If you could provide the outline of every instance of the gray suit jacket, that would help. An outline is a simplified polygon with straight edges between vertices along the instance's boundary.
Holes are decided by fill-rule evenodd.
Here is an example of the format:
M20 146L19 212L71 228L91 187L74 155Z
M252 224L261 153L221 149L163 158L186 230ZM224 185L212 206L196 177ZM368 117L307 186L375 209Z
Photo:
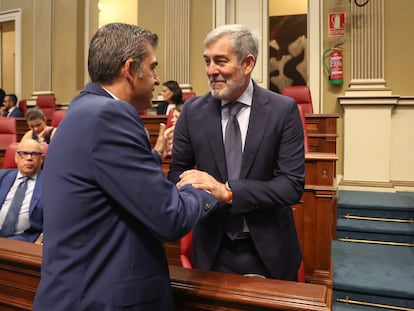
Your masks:
M254 92L248 129L239 180L230 181L233 194L232 212L243 214L249 227L251 236L258 252L267 268L274 278L290 280L296 279L296 274L302 259L294 222L291 206L300 200L304 187L304 145L303 128L297 105L293 99L264 89L254 84ZM177 182L180 173L195 166L200 170L206 171L223 183L227 180L226 164L221 123L221 103L209 93L203 96L192 98L187 101L176 125L169 177L173 182ZM223 233L223 221L227 208L221 208L194 229L193 238L193 264L199 268L209 270L216 256Z

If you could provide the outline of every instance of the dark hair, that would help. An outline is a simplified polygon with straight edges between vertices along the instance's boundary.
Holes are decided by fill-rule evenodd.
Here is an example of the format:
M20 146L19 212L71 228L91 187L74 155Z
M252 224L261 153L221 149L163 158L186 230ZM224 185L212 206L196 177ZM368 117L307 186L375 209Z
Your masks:
M28 109L28 110L26 114L26 121L41 120L45 120L46 118L42 110L36 107L35 107Z
M6 93L1 87L0 89L0 106L4 105L3 104L4 98L6 94Z
M16 107L17 104L17 100L18 102L17 96L14 94L7 94L4 96L8 96Z
M172 91L173 95L172 94L171 100L177 105L182 103L182 90L178 83L177 82L173 80L170 80L165 82L162 84Z
M92 38L89 46L88 65L88 71L92 82L101 83L111 83L117 75L122 65L129 59L134 60L139 74L142 75L142 63L144 59L148 54L147 43L156 48L158 41L158 36L150 31L137 26L123 23L110 23L99 28Z

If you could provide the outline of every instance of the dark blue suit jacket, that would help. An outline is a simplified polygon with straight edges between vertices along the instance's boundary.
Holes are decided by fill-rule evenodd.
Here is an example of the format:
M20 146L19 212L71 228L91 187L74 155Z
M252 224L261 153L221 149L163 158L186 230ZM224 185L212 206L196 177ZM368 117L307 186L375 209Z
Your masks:
M13 110L10 115L7 116L9 117L23 117L23 114L21 110L17 107L14 109Z
M300 200L304 187L304 145L303 128L297 106L293 99L261 88L254 84L254 91L249 123L239 180L230 181L233 194L232 212L244 214L252 239L261 258L273 278L291 280L296 278L296 274L302 259L294 222L291 206ZM226 164L221 121L221 103L209 94L189 99L186 103L175 128L172 158L170 165L169 179L176 182L180 173L195 166L200 170L208 172L221 182L227 181ZM215 213L195 228L193 235L193 262L197 268L209 270L216 256L223 233L223 219L225 215L225 209L218 209Z
M24 232L20 234L14 235L8 238L25 241L34 242L39 236L43 229L43 208L41 198L42 176L42 172L40 171L37 176L34 190L32 196L29 208L29 214L30 228ZM17 169L4 169L0 171L0 210L8 193L14 182L17 175L18 171Z
M44 166L43 192L44 206L44 240L41 278L34 305L34 310L94 310L98 311L113 310L174 310L174 303L170 287L169 272L162 240L176 240L191 230L195 223L213 211L217 201L207 192L188 186L179 192L175 185L167 180L161 168L159 156L153 154L142 122L136 110L128 103L114 99L97 84L89 83L72 102L49 147Z

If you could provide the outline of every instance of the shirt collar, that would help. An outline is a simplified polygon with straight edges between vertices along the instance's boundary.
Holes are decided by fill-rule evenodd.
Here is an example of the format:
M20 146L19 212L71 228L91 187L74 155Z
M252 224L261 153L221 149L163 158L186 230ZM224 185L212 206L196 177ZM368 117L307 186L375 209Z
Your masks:
M252 103L253 93L253 83L251 79L250 79L249 83L246 89L242 94L236 101L245 104L245 105L250 107ZM222 107L230 102L222 100L221 103Z

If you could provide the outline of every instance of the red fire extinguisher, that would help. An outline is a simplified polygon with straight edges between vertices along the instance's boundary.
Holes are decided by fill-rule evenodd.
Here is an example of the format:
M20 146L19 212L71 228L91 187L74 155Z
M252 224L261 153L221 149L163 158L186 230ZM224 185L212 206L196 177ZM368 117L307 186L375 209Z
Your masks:
M329 83L332 85L343 85L343 67L342 48L340 47L343 43L339 43L332 48L326 50L323 55L323 65L329 76ZM326 59L329 52L329 67L326 63Z

